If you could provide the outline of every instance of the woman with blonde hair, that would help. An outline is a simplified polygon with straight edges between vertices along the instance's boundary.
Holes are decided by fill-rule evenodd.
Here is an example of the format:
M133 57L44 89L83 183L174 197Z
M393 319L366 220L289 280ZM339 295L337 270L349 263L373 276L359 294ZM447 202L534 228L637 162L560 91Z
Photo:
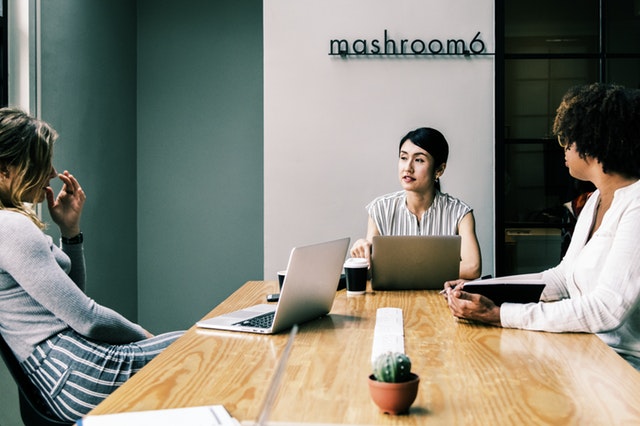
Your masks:
M52 164L53 146L58 134L48 124L17 109L3 107L0 111L0 332L53 414L62 420L76 421L88 412L183 333L168 333L154 337L139 325L131 322L116 312L95 302L84 293L86 276L83 243L80 220L86 196L77 179L67 171L58 174ZM47 205L52 219L59 228L62 236L59 247L43 231L46 227L34 210L34 206L44 201ZM50 185L50 180L58 177L64 184L56 196Z

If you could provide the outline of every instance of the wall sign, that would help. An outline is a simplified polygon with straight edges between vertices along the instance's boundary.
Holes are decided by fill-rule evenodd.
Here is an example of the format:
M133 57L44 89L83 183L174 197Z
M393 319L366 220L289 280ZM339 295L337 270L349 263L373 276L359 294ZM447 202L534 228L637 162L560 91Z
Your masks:
M370 40L361 38L351 41L344 39L331 39L329 45L329 56L340 56L344 58L351 56L459 56L468 57L478 55L493 55L493 53L487 53L485 44L479 31L471 38L467 40L460 38L450 38L445 40L437 39L426 40L418 39L394 39L389 36L386 28L382 40L375 38Z

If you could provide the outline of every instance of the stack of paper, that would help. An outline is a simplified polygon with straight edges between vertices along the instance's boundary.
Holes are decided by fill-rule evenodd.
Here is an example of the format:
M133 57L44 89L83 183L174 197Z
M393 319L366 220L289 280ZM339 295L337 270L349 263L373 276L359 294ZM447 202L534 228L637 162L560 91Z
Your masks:
M194 426L210 426L214 425L233 426L239 426L240 424L236 419L232 418L226 409L221 405L214 405L210 406L203 406L183 408L145 411L135 412L87 416L76 423L77 426L110 426L114 425L123 426L136 426L143 425L166 426L181 426L185 425Z

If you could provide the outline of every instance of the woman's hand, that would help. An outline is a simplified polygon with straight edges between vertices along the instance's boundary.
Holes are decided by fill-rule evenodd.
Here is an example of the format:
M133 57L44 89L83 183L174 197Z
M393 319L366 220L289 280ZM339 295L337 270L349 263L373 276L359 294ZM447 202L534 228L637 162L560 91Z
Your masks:
M450 310L454 316L458 318L482 322L497 326L501 326L500 317L500 307L496 306L493 301L486 297L478 294L464 292L464 280L450 281L445 283L445 288L443 292Z
M368 221L366 238L362 239L358 239L353 245L351 249L350 253L352 257L361 258L365 258L371 266L371 261L372 243L373 237L381 235L374 220L369 215Z
M59 179L63 182L63 186L56 198L54 200L54 193L51 187L46 187L46 197L49 210L52 219L60 228L62 237L72 238L80 233L80 219L82 211L86 198L85 194L75 177L65 170L63 174L58 174Z
M444 295L445 299L448 297L450 291L451 291L455 288L460 285L460 286L464 284L464 283L468 281L464 279L459 279L455 280L447 281L444 284L444 289L439 293Z
M358 239L354 244L351 249L350 253L352 257L359 258L366 258L368 262L370 261L371 247L371 242L366 239Z

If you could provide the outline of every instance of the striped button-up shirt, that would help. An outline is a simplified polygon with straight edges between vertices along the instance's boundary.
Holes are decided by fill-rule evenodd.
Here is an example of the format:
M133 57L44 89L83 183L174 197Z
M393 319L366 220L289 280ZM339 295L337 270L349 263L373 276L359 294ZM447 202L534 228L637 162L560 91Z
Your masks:
M406 194L404 190L378 197L367 206L368 213L375 222L381 235L458 235L458 224L464 216L473 210L467 204L447 194L437 191L433 203L420 219L408 210L406 202Z

